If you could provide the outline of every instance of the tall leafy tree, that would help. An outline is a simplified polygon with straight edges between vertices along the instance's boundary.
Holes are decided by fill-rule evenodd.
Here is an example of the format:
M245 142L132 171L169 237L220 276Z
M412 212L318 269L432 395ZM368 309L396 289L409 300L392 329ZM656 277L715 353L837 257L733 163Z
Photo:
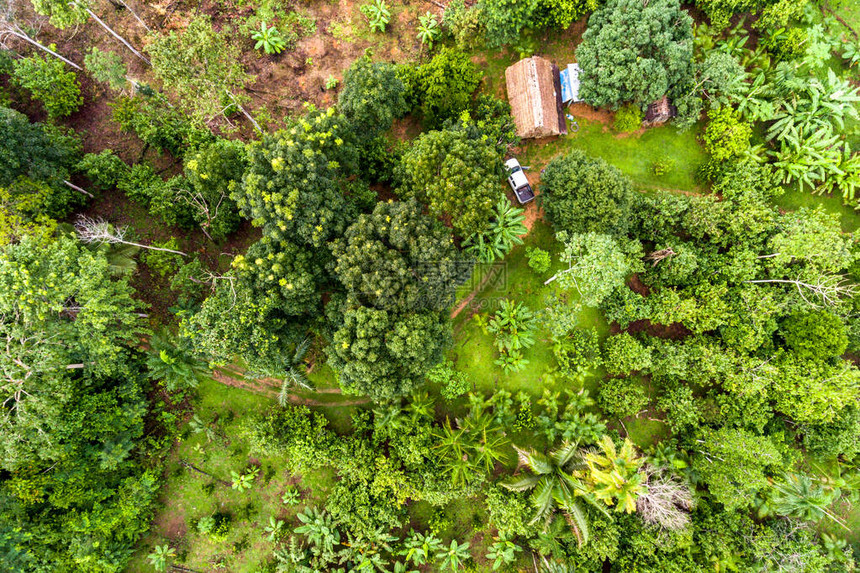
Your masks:
M320 312L320 294L317 290L317 278L321 270L312 260L311 253L289 243L274 241L266 237L252 246L247 254L234 259L234 269L225 275L213 278L213 292L204 302L199 311L183 321L182 331L198 352L215 364L228 364L239 357L253 374L284 378L288 376L293 366L287 358L296 354L297 348L305 338L308 328Z
M807 4L807 0L697 0L695 4L705 11L715 28L722 29L728 27L730 18L734 14L749 12L755 13L762 12L758 25L763 28L777 28L785 25L792 19L802 14L804 6Z
M442 357L445 346L451 342L450 326L444 313L429 311L400 313L362 306L344 311L342 326L335 332L329 350L329 362L337 372L339 381L342 387L352 393L368 395L373 401L385 401L407 394L424 381L424 376Z
M401 182L398 192L404 197L415 198L428 205L430 212L437 217L450 217L453 228L462 236L467 236L487 229L494 214L493 207L499 193L501 174L501 159L494 146L488 141L472 138L465 131L444 130L424 133L405 153L396 172Z
M18 85L28 90L33 98L41 102L50 119L55 119L68 116L77 111L83 101L81 94L80 85L74 72L66 70L64 62L56 59L38 55L33 55L15 61L14 66L13 81Z
M541 178L542 190L540 198L548 219L557 231L566 231L570 233L592 232L597 233L624 233L627 229L632 216L635 197L630 180L617 169L601 158L592 158L581 150L575 150L562 157L554 158L547 166Z
M692 18L681 8L678 0L610 0L592 14L582 42L577 49L577 59L581 66L581 97L591 105L616 109L625 103L648 104L667 94L674 96L677 88L687 84L691 79L693 68Z
M568 264L568 268L561 270L545 282L546 285L555 281L564 289L574 289L578 292L581 304L587 306L598 306L617 289L622 288L626 277L639 267L638 255L642 246L636 241L621 244L611 236L592 233L568 235L562 232L556 237L565 245L560 257L561 261Z
M65 182L70 179L81 152L80 141L74 135L52 126L29 122L25 115L11 109L0 106L0 187L8 188L13 195L21 193L27 195L29 200L36 200L41 211L52 217L64 217L71 208L85 199L84 195L68 186ZM33 194L40 194L39 187L49 187L43 198L34 198Z
M179 189L177 200L188 204L195 220L204 232L213 239L220 239L237 229L240 221L237 205L229 195L238 188L246 167L245 147L242 143L218 138L214 142L202 145L193 154L185 155L184 168L188 185Z
M343 238L334 243L332 251L336 259L335 274L347 291L350 303L398 312L426 309L440 311L447 309L454 302L454 289L468 274L471 266L460 260L450 232L442 225L421 212L420 206L414 201L378 203L372 214L362 214L346 231Z
M439 223L422 214L417 202L403 203L378 203L372 214L359 216L332 249L337 261L334 271L347 291L341 323L335 333L329 351L330 364L338 371L341 385L354 392L368 394L373 400L386 400L408 393L423 380L424 375L441 359L443 349L451 339L446 313L453 301L454 289L469 271L471 265L458 261L451 236Z
M156 474L139 466L134 452L143 434L143 420L146 409L144 378L134 350L143 331L125 274L115 278L103 253L86 249L67 236L46 244L27 237L0 250L0 332L5 350L0 357L0 387L5 405L0 420L3 438L0 445L2 526L33 533L26 543L27 566L21 570L65 570L115 571L124 568L134 542L145 528L157 484Z
M251 219L254 225L262 227L264 234L276 240L287 240L294 243L320 246L332 238L342 234L354 210L341 191L342 178L349 174L356 160L354 147L348 144L349 130L347 121L330 109L324 112L313 110L306 116L295 121L287 130L265 135L261 141L252 143L248 148L248 166L241 184L231 195L244 216Z
M768 474L772 471L781 467L783 459L779 451L769 438L752 434L744 430L725 427L718 430L706 429L700 432L697 454L693 459L693 467L700 473L712 496L729 510L747 507L751 504L753 494L769 485Z
M417 67L412 78L425 120L431 125L441 125L445 120L456 116L469 107L471 97L480 84L482 75L479 69L465 53L443 47L430 61Z
M372 138L390 128L394 119L403 115L409 110L405 97L407 87L398 75L396 65L384 62L373 62L366 56L355 61L344 74L343 85L338 101L338 109L352 124L357 134L363 137Z

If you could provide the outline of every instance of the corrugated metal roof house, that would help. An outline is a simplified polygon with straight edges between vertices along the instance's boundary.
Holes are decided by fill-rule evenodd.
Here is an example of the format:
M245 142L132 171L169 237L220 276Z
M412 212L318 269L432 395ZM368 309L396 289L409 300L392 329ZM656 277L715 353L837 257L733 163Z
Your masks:
M507 68L505 74L508 97L518 136L522 138L538 138L566 134L566 123L562 112L561 91L558 68L546 59L535 56L520 61Z

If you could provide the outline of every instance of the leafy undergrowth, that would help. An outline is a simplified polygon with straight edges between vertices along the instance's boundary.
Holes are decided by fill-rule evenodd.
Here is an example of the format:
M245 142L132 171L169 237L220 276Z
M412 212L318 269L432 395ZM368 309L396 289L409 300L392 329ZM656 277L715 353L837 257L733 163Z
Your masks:
M546 374L555 364L550 337L545 328L541 327L535 336L536 344L523 353L529 362L521 372L505 374L500 367L493 363L497 356L493 335L483 333L476 314L488 319L497 311L502 300L511 299L524 304L535 311L544 307L544 299L552 290L542 284L562 266L556 255L559 249L551 228L543 222L538 222L534 227L521 246L516 247L504 260L494 264L497 277L489 281L457 318L454 324L456 335L456 349L450 354L458 370L465 372L477 391L488 394L498 387L514 393L522 390L536 397L540 396L544 388L556 391L562 390L555 383L545 379ZM548 272L539 275L529 267L526 252L526 247L539 247L554 254L554 264ZM596 309L585 309L580 316L580 327L594 326L602 339L609 333L608 325Z
M211 430L194 433L190 424L185 424L180 440L164 467L166 479L159 497L160 508L149 535L144 539L127 569L129 573L149 573L153 570L145 558L155 545L169 539L185 567L199 571L211 571L223 565L224 570L239 573L258 571L269 560L275 544L269 541L265 529L271 517L291 523L303 506L315 504L331 485L334 476L328 471L318 471L300 477L284 472L285 460L276 457L256 458L249 455L249 445L243 435L243 426L250 412L259 412L273 404L271 399L237 388L206 380L199 385L195 416ZM222 538L198 532L200 518L229 515L229 524ZM242 473L253 466L261 469L250 490L238 491L232 488L231 472ZM283 504L281 497L288 488L297 488L302 499L295 505ZM186 463L212 475L206 475L188 467Z

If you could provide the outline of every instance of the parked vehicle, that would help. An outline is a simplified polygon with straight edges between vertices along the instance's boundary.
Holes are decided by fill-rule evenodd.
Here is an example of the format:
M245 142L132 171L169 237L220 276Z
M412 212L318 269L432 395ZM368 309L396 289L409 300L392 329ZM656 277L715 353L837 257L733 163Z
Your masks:
M521 166L516 158L506 160L505 165L508 172L508 181L519 203L524 204L533 200L535 195Z

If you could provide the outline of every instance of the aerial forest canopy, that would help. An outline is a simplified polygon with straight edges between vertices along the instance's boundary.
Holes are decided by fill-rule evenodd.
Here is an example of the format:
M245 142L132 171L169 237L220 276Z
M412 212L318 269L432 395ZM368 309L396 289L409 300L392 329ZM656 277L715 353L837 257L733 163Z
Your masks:
M118 573L230 571L252 573L383 572L686 573L722 572L851 573L860 559L860 159L860 13L852 3L806 0L493 0L411 3L400 0L200 5L110 1L0 1L0 571Z

